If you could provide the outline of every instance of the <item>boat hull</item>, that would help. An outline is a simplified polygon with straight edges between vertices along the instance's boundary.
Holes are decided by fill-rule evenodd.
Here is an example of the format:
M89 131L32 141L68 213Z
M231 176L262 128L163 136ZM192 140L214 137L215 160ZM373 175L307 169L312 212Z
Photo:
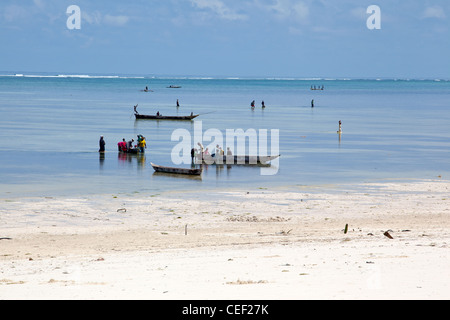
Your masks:
M160 172L174 174L194 175L201 175L202 171L202 168L191 169L181 168L169 167L156 165L152 163L151 164L152 166L155 171L156 172Z
M184 116L163 116L151 115L147 115L135 114L135 118L138 119L157 120L192 120L197 117L200 115Z

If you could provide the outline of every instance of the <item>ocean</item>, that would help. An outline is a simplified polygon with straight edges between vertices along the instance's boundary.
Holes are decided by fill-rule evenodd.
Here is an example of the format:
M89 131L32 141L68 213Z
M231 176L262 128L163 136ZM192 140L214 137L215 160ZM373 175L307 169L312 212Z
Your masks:
M47 196L78 196L92 194L156 194L173 191L240 189L294 188L308 186L393 180L448 178L450 171L450 81L443 79L265 79L115 75L15 74L0 71L0 198ZM266 131L268 136L267 147L269 155L274 149L280 156L271 174L262 174L264 168L257 166L206 166L200 179L154 173L151 163L170 166L191 167L189 163L173 164L173 151L180 142L172 138L178 132L191 133L191 147L196 147L194 131L200 127L204 146L216 144L217 140L207 140L209 131L226 136L227 129L257 132L259 142ZM138 133L146 137L147 148L144 156L123 155L117 152L117 143L123 139L137 139ZM132 107L137 104L140 114L184 115L201 114L193 121L169 121L135 120ZM98 141L102 134L106 142L106 153L98 153ZM340 120L342 124L342 134L337 134ZM254 110L249 105L254 99L256 104ZM325 90L310 90L315 86ZM151 91L141 91L147 86ZM180 108L175 107L178 98ZM222 147L226 148L225 138Z

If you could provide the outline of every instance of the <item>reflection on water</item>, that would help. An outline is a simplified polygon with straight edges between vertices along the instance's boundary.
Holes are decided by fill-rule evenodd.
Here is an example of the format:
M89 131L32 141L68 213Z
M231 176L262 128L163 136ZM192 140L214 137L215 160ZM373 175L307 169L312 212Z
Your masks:
M127 164L131 165L135 163L137 164L137 168L141 170L145 168L146 164L146 158L145 153L130 153L118 152L118 158L119 164L123 164L121 165Z
M103 169L103 167L105 160L105 152L99 152L99 161L100 169Z
M157 177L164 178L175 178L200 181L202 180L202 175L194 175L180 174L161 172L156 172L156 171L152 174L152 178L153 177L159 178Z

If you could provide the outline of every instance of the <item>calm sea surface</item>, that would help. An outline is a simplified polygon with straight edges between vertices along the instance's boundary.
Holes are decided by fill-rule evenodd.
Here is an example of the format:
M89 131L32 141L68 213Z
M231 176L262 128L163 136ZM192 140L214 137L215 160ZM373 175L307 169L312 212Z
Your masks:
M0 197L6 198L19 196L66 196L87 194L156 193L174 190L210 190L224 188L262 188L342 183L355 183L385 179L414 179L448 177L450 173L450 81L439 80L256 79L171 78L157 77L36 76L13 76L5 74L0 80ZM170 153L179 142L170 140L175 129L184 129L194 135L195 122L134 120L133 107L139 103L138 111L143 114L187 115L193 112L201 115L196 119L205 133L209 129L216 129L225 135L227 129L267 129L270 141L271 129L279 129L279 161L276 175L261 175L261 168L256 166L207 166L200 179L155 174L150 163L173 166ZM145 135L148 146L144 157L118 155L116 142L136 138L138 134ZM102 157L98 152L99 135L105 135L107 153ZM311 91L311 86L323 86L324 91ZM337 134L339 120L342 120L342 135ZM254 111L249 107L252 99L257 103ZM153 92L141 92L147 85ZM176 85L182 88L166 88L171 85ZM263 99L267 108L260 108ZM312 98L316 107L310 107ZM202 141L206 147L211 141ZM176 108L177 98L181 106ZM192 139L192 147L198 142ZM190 167L181 163L180 167Z

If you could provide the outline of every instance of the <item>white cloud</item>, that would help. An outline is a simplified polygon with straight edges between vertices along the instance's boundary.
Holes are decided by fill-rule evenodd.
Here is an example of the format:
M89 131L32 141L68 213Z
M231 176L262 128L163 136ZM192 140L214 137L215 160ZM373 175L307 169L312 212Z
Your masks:
M44 4L43 0L33 0L33 3L39 8L44 8L45 4Z
M90 13L86 11L82 11L81 13L81 17L83 21L83 22L87 22L89 24L95 24L97 25L101 23L102 17L100 13L96 11L97 12L94 12Z
M129 21L129 17L127 16L113 16L108 14L104 16L103 20L105 24L116 26L124 26Z
M29 15L29 14L25 8L18 5L13 4L8 6L4 9L3 14L4 19L8 22L12 22L18 20L23 20L28 19Z
M445 19L446 17L445 13L442 7L438 6L433 6L431 7L427 7L424 12L423 17L424 18L430 18Z
M83 21L89 23L87 24L95 25L99 25L103 24L111 26L116 26L120 27L126 25L128 22L130 18L127 16L120 15L118 16L114 16L109 14L103 15L99 12L97 11L90 13L82 10L81 14Z
M355 8L352 8L350 12L352 16L360 20L366 20L368 16L367 12L367 8L359 7Z
M248 16L241 14L237 13L224 4L221 0L191 0L191 3L200 9L207 9L212 11L216 14L221 18L227 20L246 20Z
M283 0L276 0L273 4L269 5L265 5L266 9L275 14L276 18L283 20L288 19L292 19L297 22L303 22L301 23L307 22L310 14L310 11L308 6L305 2L301 1Z
M307 5L302 2L299 2L293 5L293 14L296 19L300 21L304 21L308 18L309 14L309 9Z

